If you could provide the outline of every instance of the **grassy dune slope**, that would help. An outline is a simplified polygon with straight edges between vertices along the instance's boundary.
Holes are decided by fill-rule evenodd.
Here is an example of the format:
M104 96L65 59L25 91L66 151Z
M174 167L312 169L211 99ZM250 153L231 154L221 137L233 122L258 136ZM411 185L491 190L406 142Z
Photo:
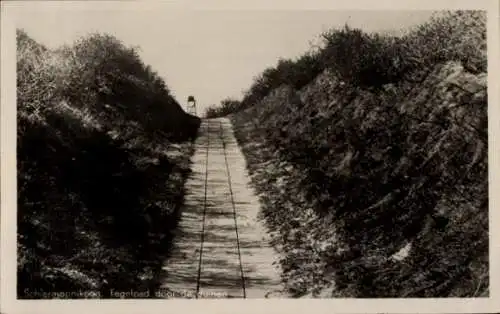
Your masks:
M176 226L178 209L183 199L183 184L189 170L189 157L192 152L190 140L194 139L200 122L198 118L185 114L160 77L140 60L136 52L110 36L94 34L76 41L73 46L50 50L32 40L25 32L18 30L17 36L18 160L18 287L19 298L55 297L41 292L58 292L95 291L105 297L109 290L154 289L162 261L168 253L171 232ZM74 293L72 297L86 297Z
M489 292L488 261L487 103L485 17L477 12L459 12L432 20L400 38L346 29L327 33L327 46L318 54L325 67L322 73L306 85L298 87L286 82L259 96L251 91L243 103L247 109L232 114L236 134L246 156L253 183L259 192L264 208L263 212L278 248L283 252L283 278L289 290L297 296L380 297L460 297L487 296ZM249 104L248 98L259 100Z

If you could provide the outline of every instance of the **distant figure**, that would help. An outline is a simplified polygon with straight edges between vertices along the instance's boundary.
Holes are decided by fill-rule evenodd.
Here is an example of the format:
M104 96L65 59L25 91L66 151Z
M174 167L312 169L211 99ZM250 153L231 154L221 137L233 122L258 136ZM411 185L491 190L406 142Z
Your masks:
M196 101L194 97L194 96L189 95L187 101L187 113L191 114L196 116L197 115L196 110Z

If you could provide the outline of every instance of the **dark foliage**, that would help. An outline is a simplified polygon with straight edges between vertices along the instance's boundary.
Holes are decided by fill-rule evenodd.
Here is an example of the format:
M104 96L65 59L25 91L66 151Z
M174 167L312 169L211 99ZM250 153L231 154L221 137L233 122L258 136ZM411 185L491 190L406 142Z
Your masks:
M362 32L348 27L325 34L327 43L320 58L329 69L299 91L292 85L270 88L258 102L233 116L237 138L244 149L255 186L261 194L264 210L270 229L277 232L276 240L286 254L281 264L290 291L298 296L330 288L330 295L345 297L407 297L484 296L488 294L488 217L487 96L485 82L485 19L481 12L455 12L434 19L399 38ZM399 260L392 257L407 245L411 245L408 257ZM272 70L265 70L263 77L279 76ZM476 48L472 49L469 41L473 41ZM336 288L326 287L333 282Z
M216 106L214 105L210 107L207 109L205 114L206 118L213 118L225 116L235 111L240 106L240 102L236 100L232 99L226 99L222 101L221 102L220 106Z
M56 297L55 292L63 292L62 297L81 291L92 291L105 297L110 289L123 290L154 289L163 260L167 256L183 195L183 183L189 172L188 158L191 153L190 140L194 140L201 120L185 113L170 94L162 79L139 59L138 54L111 36L95 34L77 41L73 46L51 51L33 41L22 31L18 31L18 144L18 294L20 298L41 298L40 292L46 292L45 297Z

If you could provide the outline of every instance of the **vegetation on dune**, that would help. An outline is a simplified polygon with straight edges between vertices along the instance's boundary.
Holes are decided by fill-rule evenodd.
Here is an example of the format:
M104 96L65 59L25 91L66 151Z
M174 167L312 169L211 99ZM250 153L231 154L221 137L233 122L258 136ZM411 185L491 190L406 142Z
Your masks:
M183 198L183 184L189 170L189 158L192 148L189 141L194 139L200 122L198 118L186 114L171 95L163 80L150 67L143 64L135 50L127 47L115 38L107 35L93 34L78 40L71 46L50 50L34 41L23 30L17 30L17 77L18 123L17 147L18 165L18 294L20 298L56 297L54 292L73 293L70 297L87 297L75 293L79 291L92 291L106 297L110 290L154 290L162 261L168 252L172 229L176 226L178 210Z
M430 71L435 64L452 60L459 62L471 73L485 72L487 67L486 56L486 14L482 11L444 11L436 14L427 22L412 28L401 36L378 33L367 33L349 26L324 32L321 36L323 40L321 46L305 53L294 60L288 59L280 59L275 67L266 68L255 80L247 91L239 105L229 110L214 106L213 110L219 110L218 115L225 115L248 108L256 104L275 89L283 85L291 86L297 90L312 82L319 75L327 69L335 76L347 84L368 89L376 89L386 84L421 79L423 73Z
M207 108L205 115L206 118L214 118L218 117L225 116L233 112L240 106L240 102L237 100L229 98L222 100L219 106L213 105Z
M290 75L297 62L266 71L256 81L232 116L236 135L245 152L253 183L259 192L264 207L263 214L284 257L281 263L287 288L295 295L355 297L468 297L487 296L489 292L488 261L488 208L486 46L486 14L478 11L459 11L442 14L398 37L381 34L369 34L348 27L324 33L325 46L314 54L315 62L311 69L305 67L301 75Z

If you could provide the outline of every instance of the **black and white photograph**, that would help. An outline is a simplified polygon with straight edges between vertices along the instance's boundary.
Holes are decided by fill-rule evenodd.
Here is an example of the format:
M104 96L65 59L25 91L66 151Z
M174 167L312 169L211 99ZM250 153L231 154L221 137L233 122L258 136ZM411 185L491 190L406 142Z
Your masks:
M491 130L499 124L492 118L491 71L491 39L499 29L490 29L491 7L498 9L498 3L483 1L484 8L380 9L288 9L285 5L267 9L229 9L176 5L166 1L4 1L1 15L10 17L12 37L13 103L2 98L2 131L7 128L3 112L14 111L9 148L2 134L2 291L21 303L27 300L132 301L146 304L162 300L281 299L324 300L403 299L444 301L451 298L483 301L484 308L493 308L495 291L492 269L492 173L489 160L493 163ZM6 225L10 230L11 249L5 249ZM468 312L482 310L469 305ZM421 311L403 307L400 311ZM385 311L368 307L369 312Z

